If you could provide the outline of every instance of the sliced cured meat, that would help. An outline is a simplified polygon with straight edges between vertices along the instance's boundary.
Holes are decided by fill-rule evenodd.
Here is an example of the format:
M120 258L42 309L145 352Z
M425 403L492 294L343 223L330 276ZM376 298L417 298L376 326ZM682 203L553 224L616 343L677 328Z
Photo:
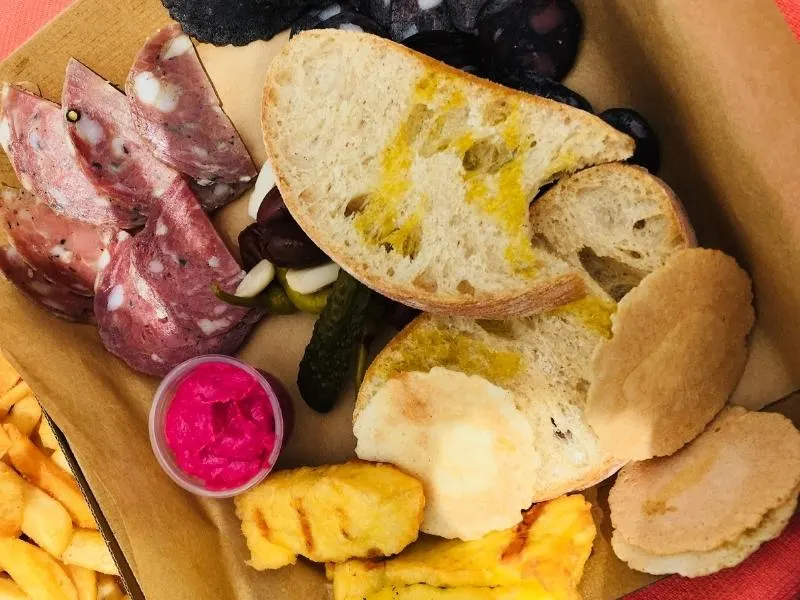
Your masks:
M247 311L233 307L219 300L212 291L212 284L217 281L225 291L234 292L244 273L219 236L186 182L181 179L168 189L154 204L146 227L137 235L133 259L134 265L163 300L178 323L185 328L198 330L208 337L224 333L235 326Z
M119 204L124 206L132 212L147 216L153 197L162 194L180 174L159 161L137 134L125 95L101 77L75 59L71 59L68 64L62 95L62 106L64 111L66 129L75 148L77 161L88 178L102 191L114 197Z
M67 135L60 106L17 87L5 84L0 91L0 141L23 187L41 199L55 211L70 218L90 223L128 228L139 226L143 221L142 215L125 209L95 187L79 167L74 149Z
M0 247L0 268L7 280L18 288L21 292L56 316L71 321L87 323L93 321L93 298L78 294L65 287L50 282L40 273L26 263L21 255L10 245Z
M90 296L94 294L94 286L97 275L110 261L110 250L116 239L117 230L109 226L98 226L70 219L57 213L28 192L4 186L0 188L0 219L7 232L10 241L26 263L52 282L80 294Z
M240 196L251 187L251 183L213 183L209 185L200 185L194 180L189 179L188 183L205 211L212 212L228 204Z
M140 272L132 261L139 240L131 239L120 245L112 260L112 264L102 273L98 281L95 307L101 340L109 351L123 360L134 369L151 375L162 376L182 362L196 356L213 353L233 354L243 342L252 327L263 315L255 310L241 318L235 326L223 334L208 337L194 328L186 328L177 323L168 306L150 283L148 274Z
M179 25L174 24L159 31L149 40L137 56L126 83L126 89L137 131L150 146L155 155L165 163L203 184L250 182L258 173L240 137L221 107L215 91L200 62L190 38L182 31Z

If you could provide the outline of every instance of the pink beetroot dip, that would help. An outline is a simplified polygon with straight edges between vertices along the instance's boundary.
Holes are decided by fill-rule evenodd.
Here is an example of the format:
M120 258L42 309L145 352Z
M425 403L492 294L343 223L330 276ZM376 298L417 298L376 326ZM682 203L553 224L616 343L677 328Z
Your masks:
M220 362L200 364L181 380L167 409L165 421L165 436L167 445L174 455L177 466L186 473L202 481L208 490L223 490L236 488L251 480L264 469L270 467L270 457L276 445L275 416L270 399L262 384L250 374L234 365Z

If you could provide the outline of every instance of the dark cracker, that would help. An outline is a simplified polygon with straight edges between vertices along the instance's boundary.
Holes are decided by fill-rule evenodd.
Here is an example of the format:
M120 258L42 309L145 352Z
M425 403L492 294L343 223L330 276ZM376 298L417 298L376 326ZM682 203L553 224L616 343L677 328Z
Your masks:
M419 5L419 0L391 0L391 19L390 32L392 40L400 42L416 33L426 31L452 31L454 28L449 16L444 0L434 7L423 11Z
M477 22L481 12L490 0L447 0L447 6L450 18L454 26L459 30L472 33L476 31Z
M316 0L226 0L162 0L171 17L182 25L184 31L198 40L216 45L224 45L231 44L237 46L245 45L255 40L262 39L268 40L289 27L308 7L317 4Z

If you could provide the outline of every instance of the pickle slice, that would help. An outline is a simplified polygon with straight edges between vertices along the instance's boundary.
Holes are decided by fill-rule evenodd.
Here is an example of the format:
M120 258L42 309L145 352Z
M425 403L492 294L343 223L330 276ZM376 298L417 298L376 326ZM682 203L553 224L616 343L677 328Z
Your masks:
M327 303L332 290L332 285L324 288L312 294L302 294L295 291L289 286L286 278L287 268L277 268L277 278L292 304L300 311L312 314L321 314Z

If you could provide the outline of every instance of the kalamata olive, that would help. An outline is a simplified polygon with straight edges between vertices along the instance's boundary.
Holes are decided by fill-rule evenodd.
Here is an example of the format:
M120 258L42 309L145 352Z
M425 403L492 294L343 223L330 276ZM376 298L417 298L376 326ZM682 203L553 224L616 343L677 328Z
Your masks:
M314 29L335 29L364 32L370 33L384 37L388 37L386 30L369 17L351 10L346 2L329 5L323 9L311 13L305 18L299 20L293 25L291 35L293 36L302 31Z
M261 224L267 224L273 221L288 219L292 218L277 187L273 187L267 194L260 206L257 215L257 222Z
M513 73L497 74L493 72L492 79L501 84L528 93L537 95L569 105L591 113L593 109L590 103L581 95L560 83L531 71L519 70Z
M400 42L421 31L452 31L454 28L451 22L443 0L391 0L391 14L390 35L392 40Z
M640 113L628 108L613 108L602 112L598 116L618 130L631 136L636 142L636 147L633 156L626 162L641 165L654 174L658 171L660 164L660 153L658 140L654 131L647 121Z
M238 237L238 242L243 266L246 271L250 270L263 259L262 245L263 243L263 226L257 223L253 223L243 230Z
M518 0L512 3L506 1L492 2L486 5L478 22L478 29L482 44L491 53L493 62L500 71L513 72L520 69L534 72L552 79L561 80L573 67L578 51L582 29L582 20L579 12L571 0Z
M476 36L461 32L433 31L424 31L416 34L404 40L403 44L408 47L454 67L479 76L483 76L485 69L485 57L484 52Z
M278 267L298 269L317 266L330 260L314 243L294 220L279 220L260 226L264 230L263 237L263 242L261 246L262 256Z

